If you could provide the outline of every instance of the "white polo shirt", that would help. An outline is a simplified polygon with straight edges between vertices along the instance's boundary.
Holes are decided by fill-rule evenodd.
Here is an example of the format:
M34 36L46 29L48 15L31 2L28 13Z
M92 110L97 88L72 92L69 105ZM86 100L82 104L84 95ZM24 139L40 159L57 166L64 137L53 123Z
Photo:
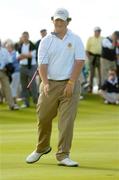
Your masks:
M69 30L68 30L64 38L62 39L58 38L56 35L50 34L43 38L40 44L38 52L38 64L48 64L48 79L57 80L62 80L69 79L71 75L75 59L76 60L85 60L85 52L83 44L81 40L78 36L74 34Z
M21 49L21 53L26 54L28 54L30 52L29 48L30 44L23 44ZM31 54L32 52L32 58L31 65L36 65L36 50L32 50ZM22 59L20 62L20 65L27 65L28 63L28 59L24 58L26 59ZM20 55L17 51L17 59Z
M106 48L113 49L114 49L114 47L112 43L108 38L104 38L102 42L102 46Z

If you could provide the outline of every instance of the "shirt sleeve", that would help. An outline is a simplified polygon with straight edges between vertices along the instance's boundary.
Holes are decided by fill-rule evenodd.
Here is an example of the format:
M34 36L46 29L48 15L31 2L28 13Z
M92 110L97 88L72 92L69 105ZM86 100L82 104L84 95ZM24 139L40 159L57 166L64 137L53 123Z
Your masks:
M46 44L49 44L47 40L48 39L44 39L42 40L41 40L38 50L38 65L43 64L48 64L48 45Z
M32 58L36 58L36 50L34 50L30 53L32 54Z
M81 39L77 36L76 38L75 51L75 60L85 60L86 54L85 56L85 51L84 46Z
M106 38L104 40L103 38L102 45L102 46L106 48L113 49L112 43Z
M91 38L89 38L86 45L86 51L90 51L90 42Z
M20 54L17 50L16 52L16 58L18 59L20 55Z

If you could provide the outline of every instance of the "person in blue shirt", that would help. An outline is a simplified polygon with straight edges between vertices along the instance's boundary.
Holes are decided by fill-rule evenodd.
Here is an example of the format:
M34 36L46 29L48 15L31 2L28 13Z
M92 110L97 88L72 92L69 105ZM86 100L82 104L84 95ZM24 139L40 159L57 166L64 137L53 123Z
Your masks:
M13 43L9 43L5 45L7 46L6 47L8 51L11 58L11 61L13 65L14 69L14 73L12 75L11 89L12 95L15 105L15 106L19 108L16 99L17 101L18 93L18 92L20 88L20 66L19 62L17 58L17 54L15 50L14 44Z
M11 58L8 51L7 50L7 49L2 47L1 42L0 40L0 80L1 86L5 96L7 102L9 106L10 111L11 110L15 110L19 109L15 106L11 93L10 85L9 80L9 79L6 73L6 65L11 62Z

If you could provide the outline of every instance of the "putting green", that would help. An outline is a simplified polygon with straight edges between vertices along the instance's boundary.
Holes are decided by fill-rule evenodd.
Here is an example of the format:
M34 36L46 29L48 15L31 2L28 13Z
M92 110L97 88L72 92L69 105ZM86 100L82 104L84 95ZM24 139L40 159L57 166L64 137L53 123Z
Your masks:
M42 157L41 160L34 164L26 164L25 159L28 154L34 150L36 142L37 142L36 121L35 111L34 106L28 109L24 109L19 111L9 111L5 105L0 105L0 171L0 179L3 180L75 180L119 180L119 174L118 172L119 168L119 106L113 105L104 105L99 97L95 95L88 95L85 100L81 100L78 110L77 118L75 123L74 136L71 152L71 158L76 161L80 162L80 167L75 168L71 168L58 166L55 157L55 153L57 149L58 130L57 129L57 117L53 122L53 129L51 142L52 150L48 155Z

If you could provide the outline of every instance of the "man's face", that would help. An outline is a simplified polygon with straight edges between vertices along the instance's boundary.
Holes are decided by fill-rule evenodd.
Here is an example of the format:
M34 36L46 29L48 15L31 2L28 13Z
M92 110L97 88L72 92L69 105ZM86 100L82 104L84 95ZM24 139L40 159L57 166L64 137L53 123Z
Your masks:
M119 40L119 36L118 38L114 33L112 36L112 40L114 41L118 41Z
M53 21L54 27L55 27L55 31L56 33L60 33L64 32L67 28L68 22L66 21L64 21L60 19L57 19Z
M42 38L46 36L47 35L47 31L43 31L40 33Z
M113 71L110 70L108 74L109 75L109 79L112 80L114 80L116 77L116 73L117 72Z
M28 42L29 38L28 34L23 34L22 37L22 41L25 42L23 43Z
M95 37L99 37L101 32L102 31L96 31L94 32L95 36Z

